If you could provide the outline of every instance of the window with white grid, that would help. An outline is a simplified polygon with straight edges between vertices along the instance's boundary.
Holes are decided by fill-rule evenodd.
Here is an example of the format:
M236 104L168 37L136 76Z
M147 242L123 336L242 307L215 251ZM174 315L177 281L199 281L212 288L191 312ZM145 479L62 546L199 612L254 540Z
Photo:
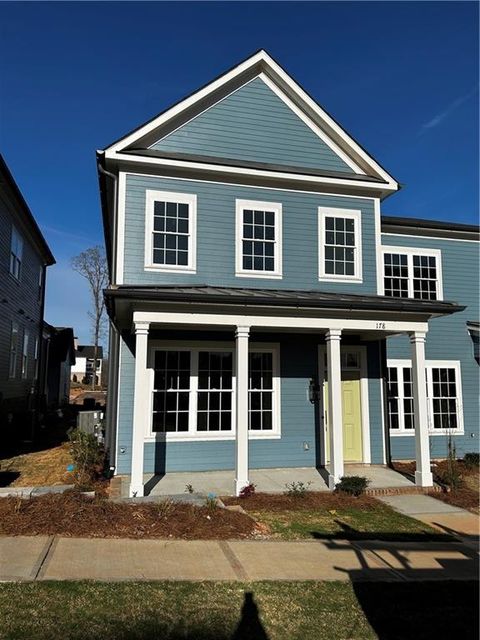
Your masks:
M361 212L356 210L330 209L319 207L319 278L325 280L352 280L361 281L362 277L361 268Z
M197 432L228 431L232 430L233 355L232 351L200 351L198 355L198 381L197 404Z
M273 378L273 352L249 352L249 429L256 431L271 431L273 428L274 385Z
M281 223L282 209L281 204L255 201L236 200L236 274L242 276L263 277L270 278L281 277L282 252L282 228Z
M159 350L155 352L154 361L153 417L152 432L188 432L189 426L190 380L190 355L189 351Z
M401 298L411 298L429 300L441 300L443 296L442 289L441 254L440 250L430 250L403 248L383 247L383 281L384 295Z
M196 203L196 195L146 190L146 215L145 264L146 268L171 271L193 271L195 267Z
M456 375L456 369L452 367L434 367L431 371L431 376L433 429L454 430L458 429L458 397Z

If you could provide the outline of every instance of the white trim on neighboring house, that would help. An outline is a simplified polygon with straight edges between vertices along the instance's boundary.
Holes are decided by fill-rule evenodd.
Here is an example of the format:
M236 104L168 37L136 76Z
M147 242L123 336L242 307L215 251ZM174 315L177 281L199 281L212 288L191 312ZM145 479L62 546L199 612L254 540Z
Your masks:
M360 283L363 281L362 272L362 231L361 227L362 221L361 210L318 206L318 278L320 281L333 282L353 282ZM325 218L328 217L349 219L354 221L354 226L355 244L353 248L355 253L354 270L354 275L338 275L326 273L325 268L325 255L326 235Z
M386 232L382 231L382 235L395 237L399 236L407 238L417 238L423 240L435 240L451 242L452 241L458 242L477 243L479 242L478 238L467 239L435 236L427 234L422 235L418 235L403 233L397 232L399 233Z
M375 198L374 203L375 236L375 250L376 272L376 277L377 283L376 285L377 295L383 295L383 259L381 251L382 242L381 221L381 204L379 198Z
M120 171L118 176L117 219L116 257L116 265L114 277L114 284L124 284L124 265L125 243L125 223L126 201L126 189L127 173Z
M164 441L169 442L230 441L235 440L236 429L235 422L235 401L236 389L235 366L235 345L231 342L151 340L148 347L149 403L146 409L144 442ZM179 432L157 433L152 431L153 408L154 372L153 362L155 350L187 351L191 353L190 385L189 394L189 427L188 432ZM228 432L216 431L207 432L196 430L197 419L196 414L198 383L198 352L205 351L227 351L232 353L233 358L232 377L231 428ZM262 432L255 430L249 430L248 440L269 440L281 438L281 410L280 347L279 343L249 343L249 352L272 352L273 377L272 430Z
M368 385L369 381L367 363L367 348L363 345L349 345L345 344L341 346L341 353L350 352L355 352L359 354L360 362L360 367L354 369L359 371L360 379L360 383L362 427L362 464L371 464L371 454L369 404L369 390ZM325 423L324 419L325 413L323 388L326 368L325 364L326 346L322 344L318 348L319 394L320 414L320 419L322 424L321 433L322 448L321 453L321 461L324 466L329 462L326 457L325 436ZM342 366L342 371L346 370Z
M252 200L236 199L235 210L236 227L235 240L235 277L271 279L282 279L282 264L283 260L282 251L282 237L283 233L282 216L282 204L273 202ZM243 269L243 214L245 210L250 210L273 211L275 219L275 236L273 244L274 246L274 267L273 271L253 270Z
M145 240L144 271L151 271L173 273L196 273L196 226L197 198L196 194L189 194L147 189L145 192ZM154 204L158 201L172 202L178 204L187 204L189 208L188 253L188 261L187 265L180 265L158 264L153 261L154 208Z
M398 190L398 183L352 138L271 58L265 51L261 50L217 79L118 141L106 148L105 153L106 158L118 158L117 153L153 131L202 100L207 100L209 96L222 87L253 68L258 68L257 76L263 72L281 91L289 94L289 99L301 105L307 116L315 122L336 145L351 152L351 161L361 163L378 177L386 182L382 187L387 190Z
M430 436L450 435L464 435L463 396L462 389L461 366L461 361L457 360L426 360L425 365L426 371L427 395L428 432ZM451 368L455 369L456 400L457 400L456 408L458 427L449 429L441 428L435 428L433 425L433 388L432 369ZM410 359L387 359L387 368L396 368L399 373L398 379L399 393L398 400L399 422L399 429L393 429L389 428L389 434L393 437L410 437L415 435L415 429L405 429L403 418L404 413L403 402L404 397L403 380L403 368L412 368L412 363Z
M440 249L393 246L381 245L381 259L382 273L380 289L380 295L385 295L385 284L384 280L385 276L384 255L388 253L406 255L408 266L408 298L414 298L413 283L414 278L413 275L413 256L422 256L435 257L436 261L437 281L437 295L436 300L441 301L444 299L443 292L443 280L442 257L442 252Z

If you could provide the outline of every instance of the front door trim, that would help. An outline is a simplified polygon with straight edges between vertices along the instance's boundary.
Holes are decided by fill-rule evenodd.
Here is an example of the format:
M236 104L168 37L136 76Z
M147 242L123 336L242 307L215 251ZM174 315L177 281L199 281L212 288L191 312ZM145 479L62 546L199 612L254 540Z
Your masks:
M353 351L359 353L360 359L360 382L361 404L362 430L362 452L363 464L371 464L370 430L369 409L368 370L367 369L367 348L363 345L341 345L341 351ZM325 362L326 346L322 343L318 348L318 367L319 373L318 377L320 393L319 392L320 442L321 449L320 461L323 466L327 466L324 416L325 412L323 388L325 377Z

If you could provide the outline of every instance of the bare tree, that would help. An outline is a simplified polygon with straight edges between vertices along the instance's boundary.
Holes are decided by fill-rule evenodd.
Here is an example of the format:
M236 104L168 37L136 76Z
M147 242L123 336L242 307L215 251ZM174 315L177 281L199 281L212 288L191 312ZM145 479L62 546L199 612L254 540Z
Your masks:
M92 311L87 312L92 323L92 335L94 342L94 361L92 381L92 389L95 389L97 369L97 357L99 341L102 334L105 310L103 291L108 284L108 269L104 249L100 246L94 246L84 251L72 259L71 264L72 268L87 280L90 290L92 301Z

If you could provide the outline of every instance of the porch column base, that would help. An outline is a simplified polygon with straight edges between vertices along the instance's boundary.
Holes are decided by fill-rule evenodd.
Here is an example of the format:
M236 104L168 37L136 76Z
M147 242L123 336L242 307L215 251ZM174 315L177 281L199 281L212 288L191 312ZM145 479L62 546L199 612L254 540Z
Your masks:
M328 477L328 486L329 490L334 491L335 489L336 484L340 481L340 478L338 478L331 474L329 474Z
M235 478L235 495L238 497L244 487L248 486L249 482L248 478L243 480Z
M130 484L129 489L129 497L143 497L144 495L144 485L142 484Z
M433 474L429 471L415 471L415 485L423 487L433 487Z

